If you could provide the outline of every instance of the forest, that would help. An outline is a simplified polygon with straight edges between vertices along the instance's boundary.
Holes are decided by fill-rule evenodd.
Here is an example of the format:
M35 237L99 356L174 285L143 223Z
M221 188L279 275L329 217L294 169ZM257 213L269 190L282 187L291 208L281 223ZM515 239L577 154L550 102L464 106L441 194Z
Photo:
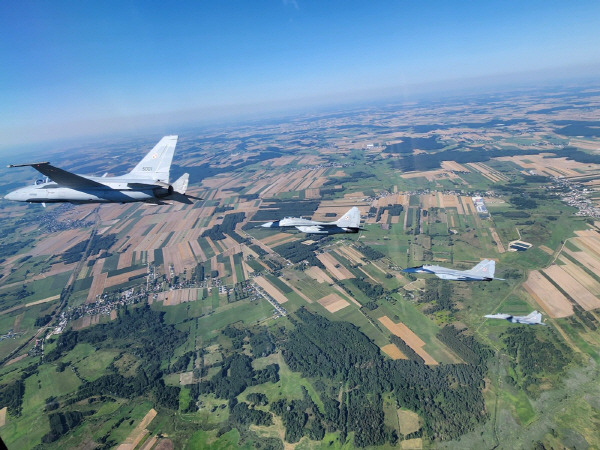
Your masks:
M573 354L563 342L552 337L548 328L542 329L535 329L531 327L511 327L501 335L506 347L506 352L513 358L512 365L518 378L511 381L519 385L535 398L539 393L539 388L544 378L561 374L573 358Z
M307 245L303 244L303 241L297 241L284 244L272 248L283 257L294 263L298 263L305 260L311 265L319 267L324 269L325 268L321 261L316 258L315 251L319 249L319 242L328 242L322 239L317 242ZM324 238L328 240L332 238Z
M214 240L222 240L226 238L225 233L236 236L240 238L235 240L239 242L239 239L243 239L237 235L234 230L237 223L241 222L245 219L245 215L244 211L239 213L233 213L225 215L223 220L221 224L213 226L212 228L207 230L203 232L202 237L208 237Z

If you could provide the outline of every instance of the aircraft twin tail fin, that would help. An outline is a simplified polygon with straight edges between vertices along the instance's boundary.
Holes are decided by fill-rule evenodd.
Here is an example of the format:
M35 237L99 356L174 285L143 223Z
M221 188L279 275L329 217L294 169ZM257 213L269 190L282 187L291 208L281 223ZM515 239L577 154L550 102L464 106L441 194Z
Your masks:
M129 174L135 177L148 178L157 181L168 183L170 167L177 142L179 136L173 135L163 137L155 146L134 168Z
M472 275L476 275L481 276L487 278L494 278L495 268L495 261L493 260L484 259L469 271Z
M360 212L357 207L353 207L340 218L336 221L336 225L341 228L360 228Z
M180 194L185 194L188 185L189 179L189 173L185 173L173 183L173 191Z

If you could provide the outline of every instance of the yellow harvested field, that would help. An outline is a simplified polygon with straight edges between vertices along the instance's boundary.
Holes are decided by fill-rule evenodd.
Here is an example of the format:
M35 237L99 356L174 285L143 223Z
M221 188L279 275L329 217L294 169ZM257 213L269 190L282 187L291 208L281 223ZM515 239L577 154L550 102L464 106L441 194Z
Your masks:
M382 347L381 346L381 350L394 360L401 359L409 359L393 344L389 344Z
M118 450L134 450L143 438L148 432L146 428L153 420L157 414L156 410L152 408L146 415L142 420L136 427L129 435L121 445L119 445Z
M0 427L4 426L6 423L6 421L7 407L2 407L4 408L0 409Z
M581 163L563 158L547 158L555 155L547 153L541 153L537 155L530 155L503 157L497 159L501 161L511 161L525 169L534 170L539 174L546 174L552 176L564 176L566 177L581 176L583 172L596 171L600 170L600 166L596 164Z
M579 251L575 252L570 250L565 247L562 251L572 257L595 273L600 273L600 260L593 256L593 252L591 255L584 251Z
M335 282L320 268L315 266L311 266L310 268L305 271L305 273L318 282L321 283L333 284Z
M43 255L54 255L62 253L65 249L66 242L69 248L81 242L89 237L89 231L85 230L66 230L56 233L52 233L38 242L36 244L26 255L38 256Z
M543 245L539 246L538 248L541 250L551 255L555 252L554 251L548 247Z
M429 181L435 181L441 178L455 179L459 178L453 171L445 169L439 169L437 170L433 170L418 172L402 173L401 177L406 179L417 178L425 178Z
M25 307L28 307L44 303L56 300L60 298L60 294L58 295L52 296L44 299L32 302L26 304Z
M412 411L400 409L397 411L400 428L400 432L405 435L418 431L421 427L420 420L420 416L416 413Z
M102 273L103 263L104 265L104 259L98 259L94 265L92 272L93 279L92 280L91 286L88 292L86 303L90 303L95 301L97 297L102 294L104 287L105 282L107 278L107 273Z
M429 365L436 365L438 364L422 347L426 344L416 334L405 325L400 322L396 324L386 316L383 316L378 319L391 333L399 337L403 340Z
M336 294L332 293L318 300L318 303L324 307L331 313L336 312L344 308L350 304L345 300Z
M442 197L442 201L439 207L446 208L456 208L459 215L460 214L465 214L459 196L448 194L444 194Z
M423 448L422 439L423 438L413 438L415 439L411 439L403 440L401 443L401 448L404 450L419 450Z
M590 229L586 229L588 230L578 230L574 233L581 237L587 237L596 238L596 240L600 239L600 235L596 230Z
M163 306L174 306L182 303L194 301L198 300L198 294L199 288L189 288L187 289L179 289L161 292L157 294L157 301L163 301Z
M562 264L560 267L569 274L575 279L583 286L595 296L600 296L600 284L593 278L585 272L582 268L561 256L559 260Z
M354 277L351 272L347 269L329 253L318 254L317 257L325 266L328 272L332 275L339 280L349 279Z
M573 299L584 309L588 311L600 307L600 300L591 293L574 278L560 267L557 265L553 265L543 271L552 279Z
M140 450L151 450L153 446L155 450L159 450L159 446L155 446L158 440L158 435L154 435L144 443L142 447L140 447ZM164 450L168 449L171 450L173 449L172 443L169 447L168 445Z
M290 242L293 241L298 240L302 237L300 234L282 233L277 233L274 235L266 237L260 240L266 245L272 246Z
M131 266L132 262L132 257L133 249L130 248L129 250L120 254L118 262L117 269L122 269Z
M479 172L485 177L489 179L489 180L493 182L504 181L508 181L508 178L506 176L499 172L482 163L467 163L467 165Z
M362 264L363 262L362 258L364 258L364 255L357 250L351 247L347 247L346 246L342 247L337 247L336 251L356 264Z
M438 206L438 198L437 193L433 192L435 193L425 194L421 194L420 197L420 201L422 208L427 210L431 208L434 208Z
M587 237L579 237L573 239L573 242L581 249L588 254L596 259L600 260L600 242L597 238Z
M555 318L567 317L573 314L573 310L571 302L553 285L538 271L531 271L527 280L523 285L526 290L546 312L550 317Z
M127 282L130 279L128 278L148 273L147 272L147 268L141 268L136 270L117 275L106 279L104 286L106 288Z
M441 165L444 169L457 172L463 172L467 173L471 171L470 170L464 166L454 161L442 161Z
M260 287L276 301L281 304L287 302L288 300L283 293L262 276L252 279L260 286Z

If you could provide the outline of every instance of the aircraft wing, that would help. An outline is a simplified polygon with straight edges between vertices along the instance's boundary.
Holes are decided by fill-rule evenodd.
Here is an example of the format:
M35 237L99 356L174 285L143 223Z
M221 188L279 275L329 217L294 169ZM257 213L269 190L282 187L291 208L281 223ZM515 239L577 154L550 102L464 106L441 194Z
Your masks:
M14 165L10 165L7 167L15 167L30 166L49 178L49 179L62 186L76 189L87 188L92 188L103 187L104 185L84 177L53 166L47 162L43 162L39 163L22 164Z

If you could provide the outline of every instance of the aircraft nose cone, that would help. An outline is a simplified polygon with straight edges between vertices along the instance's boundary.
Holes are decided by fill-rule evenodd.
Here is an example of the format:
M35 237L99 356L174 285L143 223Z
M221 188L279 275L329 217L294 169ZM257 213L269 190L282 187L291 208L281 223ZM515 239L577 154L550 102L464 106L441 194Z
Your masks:
M11 192L9 193L4 196L4 199L9 200L15 200L15 196L14 192Z
M273 226L273 222L268 222L263 224L262 223L261 227L268 228L269 228Z

